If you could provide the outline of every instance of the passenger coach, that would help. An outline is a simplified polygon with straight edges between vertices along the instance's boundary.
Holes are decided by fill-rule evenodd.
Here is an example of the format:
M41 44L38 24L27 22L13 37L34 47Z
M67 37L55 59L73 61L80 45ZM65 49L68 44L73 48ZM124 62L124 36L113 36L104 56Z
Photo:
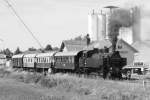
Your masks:
M34 69L36 66L36 55L38 54L26 54L25 56L24 54L23 61L23 67L26 69Z
M12 58L13 60L12 59L13 64L13 68L23 68L23 60L24 54L20 54L12 56Z
M37 60L36 65L36 69L39 71L46 71L54 65L54 56L55 52L50 52L46 53L41 53L36 56L36 62Z
M79 60L78 53L80 52L77 51L74 51L70 52L60 52L56 53L54 57L55 63L54 67L55 71L75 71L78 67L79 62L78 64Z

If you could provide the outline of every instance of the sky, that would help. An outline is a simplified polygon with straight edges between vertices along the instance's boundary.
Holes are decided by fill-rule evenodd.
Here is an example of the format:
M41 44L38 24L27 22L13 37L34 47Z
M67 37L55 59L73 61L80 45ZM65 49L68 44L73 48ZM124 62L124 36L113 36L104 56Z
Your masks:
M51 44L54 48L56 46L60 46L62 41L65 40L73 38L80 35L86 35L88 32L88 14L93 10L91 9L95 9L99 11L105 6L112 5L122 7L130 7L136 5L140 6L142 9L142 36L144 40L149 39L150 39L149 32L150 34L150 28L147 26L150 26L150 14L149 9L150 11L150 6L148 5L150 2L149 0L8 0L16 10L20 16L28 26L40 42L44 48L47 44ZM5 0L0 0L0 39L4 40L0 42L0 49L9 48L13 51L18 47L22 50L26 50L30 47L41 48L33 38L30 33L26 30L22 24L17 18L10 8L4 1Z

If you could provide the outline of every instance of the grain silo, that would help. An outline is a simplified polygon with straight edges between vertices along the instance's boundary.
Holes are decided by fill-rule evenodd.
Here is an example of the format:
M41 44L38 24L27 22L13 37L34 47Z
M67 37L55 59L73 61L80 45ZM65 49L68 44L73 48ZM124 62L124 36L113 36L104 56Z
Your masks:
M106 14L102 12L98 14L98 39L96 40L100 41L105 39L106 35Z
M104 39L106 36L106 14L102 13L103 12L98 13L93 11L92 13L88 15L88 31L92 40L95 41L97 41L104 40Z
M94 12L94 9L93 12L88 15L88 32L90 36L90 38L93 40L91 41L96 41L98 38L98 17L97 13Z
M140 8L139 7L135 7L131 9L132 16L133 26L132 24L133 38L133 42L140 41L141 41L141 21Z

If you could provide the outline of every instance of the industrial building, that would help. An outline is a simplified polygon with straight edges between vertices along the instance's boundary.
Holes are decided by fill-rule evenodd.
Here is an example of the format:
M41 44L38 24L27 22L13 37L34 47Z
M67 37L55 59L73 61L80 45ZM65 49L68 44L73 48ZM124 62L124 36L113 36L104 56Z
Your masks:
M128 65L133 63L134 62L135 54L137 54L138 50L135 49L131 44L132 44L138 41L141 41L140 26L140 12L137 6L133 8L129 9L129 13L131 13L130 15L132 19L129 20L131 20L133 24L130 26L129 27L123 26L119 28L119 32L117 34L118 40L116 48L117 50L121 51L122 58L123 57L127 57L128 60L127 61ZM92 41L96 41L87 47L88 49L95 48L99 48L104 47L104 45L108 47L112 44L110 43L109 42L109 33L110 29L109 28L110 22L109 22L111 15L111 14L113 11L113 9L106 9L106 8L100 11L97 11L97 12L93 10L88 16L88 31L91 37Z

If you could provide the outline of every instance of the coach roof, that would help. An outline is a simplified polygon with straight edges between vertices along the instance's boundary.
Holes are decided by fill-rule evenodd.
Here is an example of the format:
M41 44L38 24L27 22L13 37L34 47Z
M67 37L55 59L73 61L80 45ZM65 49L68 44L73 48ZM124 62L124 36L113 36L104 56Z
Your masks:
M12 58L21 58L25 55L23 54L16 54L18 55L13 55Z
M28 58L32 57L30 58L35 57L36 57L37 54L27 54L23 56L26 58L30 57Z
M78 51L72 51L68 52L60 52L56 53L55 57L56 56L75 56L80 52Z
M37 57L47 57L52 56L57 52L48 52L46 53L40 53L35 56Z

